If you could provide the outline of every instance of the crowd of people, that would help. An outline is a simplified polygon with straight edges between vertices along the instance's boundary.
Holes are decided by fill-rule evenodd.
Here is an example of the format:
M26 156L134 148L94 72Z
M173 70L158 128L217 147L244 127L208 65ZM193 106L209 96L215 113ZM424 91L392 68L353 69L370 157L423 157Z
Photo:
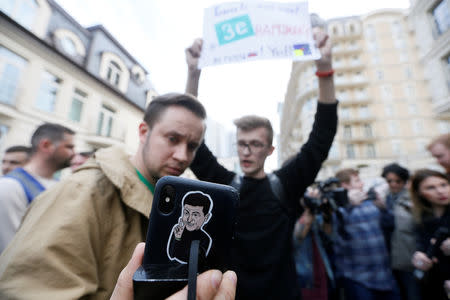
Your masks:
M420 299L422 294L433 295L433 299L446 299L450 291L450 239L448 233L450 225L450 135L441 136L430 144L429 151L446 170L447 174L427 169L415 171L410 180L408 170L394 162L379 172L390 188L387 194L376 187L367 191L356 169L343 169L336 173L335 186L331 192L310 190L333 142L338 124L330 39L322 30L314 28L314 38L322 57L316 61L319 92L317 110L309 139L280 169L268 174L264 169L265 161L273 152L273 129L268 118L251 115L235 119L237 152L243 176L228 170L220 164L204 142L206 110L197 98L201 72L197 67L202 45L202 40L196 40L186 51L188 77L185 94L172 93L159 96L150 102L137 129L139 134L137 151L130 157L118 146L100 149L93 153L75 154L72 130L60 125L47 123L39 127L32 136L30 150L16 147L4 155L4 175L0 180L0 299L133 299L132 275L142 262L146 232L155 185L159 178L167 175L180 176L189 166L199 180L231 185L241 194L229 271L208 270L197 277L197 298L202 299ZM53 177L55 172L70 165L72 160L73 174L58 182ZM186 288L173 295L169 299L187 299Z

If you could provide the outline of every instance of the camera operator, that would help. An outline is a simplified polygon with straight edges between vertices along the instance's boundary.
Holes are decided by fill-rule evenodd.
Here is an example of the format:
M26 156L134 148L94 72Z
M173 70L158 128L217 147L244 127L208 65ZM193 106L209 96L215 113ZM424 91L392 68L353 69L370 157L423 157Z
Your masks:
M296 222L294 230L294 257L295 259L298 284L300 286L303 300L313 299L318 300L324 300L333 299L332 295L335 287L333 271L328 257L328 253L330 242L329 236L332 232L330 212L323 212L319 211L320 200L321 196L318 189L312 189L305 194L301 202L304 211L301 216Z
M412 262L417 269L425 273L421 279L423 298L430 299L446 299L449 285L450 275L450 238L449 234L450 226L450 183L448 177L441 173L433 170L425 169L417 171L414 175L411 182L411 196L414 204L413 209L414 217L418 223L417 230L417 251L414 253ZM419 271L414 274L421 275Z
M380 223L380 211L374 203L376 199L374 193L367 193L363 191L363 184L356 169L344 169L337 172L336 176L339 180L342 187L347 190L349 204L345 207L338 207L333 219L333 228L336 228L333 245L336 265L336 277L343 286L346 300L367 299L401 299L390 268L388 254Z

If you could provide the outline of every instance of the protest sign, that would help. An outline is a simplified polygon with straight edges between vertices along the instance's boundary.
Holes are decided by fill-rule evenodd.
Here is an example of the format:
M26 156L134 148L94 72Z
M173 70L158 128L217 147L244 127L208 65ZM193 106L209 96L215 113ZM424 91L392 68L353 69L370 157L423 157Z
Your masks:
M205 9L203 35L203 47L199 63L199 68L207 66L248 61L259 59L274 59L285 58L295 60L308 60L320 58L320 52L314 45L314 41L312 37L311 24L307 2L290 3L261 2L241 2L225 3Z

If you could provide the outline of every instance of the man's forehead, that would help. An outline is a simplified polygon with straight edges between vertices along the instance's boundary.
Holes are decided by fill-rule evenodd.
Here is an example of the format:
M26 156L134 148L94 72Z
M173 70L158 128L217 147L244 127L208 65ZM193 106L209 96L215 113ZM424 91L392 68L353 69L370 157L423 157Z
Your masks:
M195 206L187 204L185 204L185 208L190 211L201 211L203 210L203 206Z
M268 132L266 128L262 127L259 127L254 129L248 130L237 129L237 138L238 140L249 141L263 141L267 140L268 136Z

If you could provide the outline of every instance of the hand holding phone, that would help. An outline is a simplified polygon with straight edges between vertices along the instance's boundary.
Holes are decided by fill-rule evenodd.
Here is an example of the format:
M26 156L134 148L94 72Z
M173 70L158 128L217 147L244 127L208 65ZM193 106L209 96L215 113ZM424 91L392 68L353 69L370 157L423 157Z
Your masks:
M199 273L209 269L217 269L223 272L227 271L231 265L231 251L234 240L235 221L239 198L237 191L229 186L171 176L167 176L160 179L156 185L150 216L143 262L133 277L135 299L164 299L180 289L187 284L191 249L191 244L198 244L198 267Z

